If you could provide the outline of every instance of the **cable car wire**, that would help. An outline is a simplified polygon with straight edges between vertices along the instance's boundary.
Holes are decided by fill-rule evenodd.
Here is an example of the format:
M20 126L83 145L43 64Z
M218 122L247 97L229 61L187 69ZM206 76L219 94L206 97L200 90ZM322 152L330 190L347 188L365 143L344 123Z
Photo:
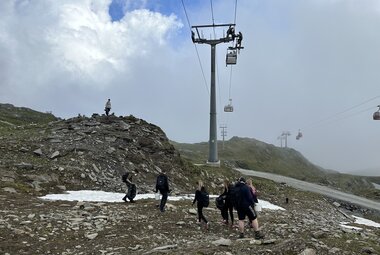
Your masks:
M367 111L372 110L376 107L372 106L368 108L367 108L351 114L340 118L335 120L333 120L330 122L328 123L336 122L334 121L339 121L355 116L364 112L369 112Z
M230 74L229 87L229 98L231 101L231 95L232 81L232 73L233 69L231 64L230 70Z
M212 21L213 26L215 24L214 21L214 16L213 7L212 0L210 0L211 7ZM215 29L214 32L215 34Z
M344 110L327 117L319 120L303 127L302 129L313 127L317 125L320 125L320 123L325 122L332 119L336 118L336 117L341 115L354 109L365 104L378 98L380 98L380 95L373 97L364 101L364 102L357 104Z
M198 60L201 70L204 81L205 86L208 93L210 96L210 89L209 91L208 85L204 72L203 68L199 54L196 43L194 45L195 49ZM185 1L181 0L182 4L185 14L188 24L190 32L191 30L191 24L189 20L189 19L184 2Z
M235 7L234 20L234 24L236 24L237 12L237 0L235 0Z

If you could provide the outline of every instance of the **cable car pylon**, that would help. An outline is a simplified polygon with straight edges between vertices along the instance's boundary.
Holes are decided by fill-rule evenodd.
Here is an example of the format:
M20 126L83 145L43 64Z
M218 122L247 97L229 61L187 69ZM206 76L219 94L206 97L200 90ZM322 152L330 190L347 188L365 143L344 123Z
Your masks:
M209 44L211 47L211 73L210 96L210 122L209 145L209 155L207 163L212 166L220 166L220 162L218 158L217 139L217 130L216 107L216 97L215 74L215 65L216 45L221 43L225 43L234 42L236 36L233 31L234 31L235 24L221 24L217 25L213 24L211 25L200 25L191 27L191 36L193 43L205 44ZM210 28L214 29L217 27L228 27L227 34L221 38L217 39L207 39L201 36L200 30L204 28Z

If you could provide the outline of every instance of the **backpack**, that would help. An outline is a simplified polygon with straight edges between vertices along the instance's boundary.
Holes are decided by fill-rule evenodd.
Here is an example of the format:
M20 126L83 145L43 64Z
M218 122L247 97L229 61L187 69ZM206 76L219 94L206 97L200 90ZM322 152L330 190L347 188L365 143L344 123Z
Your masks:
M127 198L131 200L133 200L136 196L137 191L136 186L135 184L130 184L129 188L128 186Z
M222 196L220 196L216 198L215 201L216 207L221 210L222 209L223 209L225 204L224 200Z
M162 175L159 175L157 178L157 189L161 191L166 189L166 185L167 187L166 183L167 179L166 181L166 176Z
M208 195L207 191L203 190L201 191L200 192L200 201L202 206L204 207L208 207L209 205L209 193Z
M231 196L230 196L232 200L233 207L236 209L240 207L241 201L241 197L240 192L241 194L241 189L243 185L242 185L238 183L238 184L233 187L233 189L231 189Z

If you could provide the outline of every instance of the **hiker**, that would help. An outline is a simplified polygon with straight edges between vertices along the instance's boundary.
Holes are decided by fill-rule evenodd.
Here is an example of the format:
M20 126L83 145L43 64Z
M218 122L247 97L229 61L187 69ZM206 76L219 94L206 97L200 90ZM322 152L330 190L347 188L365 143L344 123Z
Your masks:
M106 116L108 116L111 109L111 102L109 98L105 105L105 110Z
M254 199L249 186L247 185L244 177L240 177L237 184L235 186L235 206L238 213L239 224L239 238L244 238L244 221L247 216L251 225L255 232L255 239L264 239L264 234L260 232L258 224L256 212L253 210Z
M162 196L161 201L159 207L160 211L163 212L165 211L165 205L167 201L168 195L170 192L167 175L166 174L163 170L157 177L156 182L155 192L156 194L159 190Z
M209 223L203 214L203 209L204 207L208 207L209 203L209 196L203 184L203 181L200 180L197 182L198 186L198 187L195 193L195 196L193 201L192 204L193 206L197 201L197 204L198 220L201 225L202 221L202 219L205 224L205 229L208 230L209 228Z
M227 179L225 180L224 181L224 191L222 195L221 195L224 199L224 206L221 211L223 219L223 223L227 225L229 224L229 217L227 216L230 216L231 222L231 228L233 225L234 220L233 211L233 188L234 190L233 184L230 183L228 179Z
M132 175L130 175L127 171L122 177L122 181L126 183L128 190L126 194L122 199L123 200L126 202L127 202L127 199L132 203L136 202L134 200L134 199L136 195L136 186L132 181Z
M253 197L254 204L252 205L254 212L255 210L255 212L257 216L257 212L255 206L255 205L259 203L258 199L257 198L257 191L255 187L253 186L252 179L247 179L247 185L249 186L251 193ZM258 228L258 221L257 217L254 221L250 222L250 226L253 227L255 225L257 225Z
M252 179L248 178L250 179L247 179L247 185L249 186L252 196L253 196L254 204L258 203L257 195L257 191L255 187L253 186Z

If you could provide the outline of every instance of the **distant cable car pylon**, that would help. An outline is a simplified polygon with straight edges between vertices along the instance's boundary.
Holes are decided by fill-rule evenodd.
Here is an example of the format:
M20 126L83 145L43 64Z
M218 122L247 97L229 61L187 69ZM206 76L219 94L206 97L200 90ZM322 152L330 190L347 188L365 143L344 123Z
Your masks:
M373 120L380 120L380 109L380 105L376 106L379 107L379 109L375 112L374 112L373 116Z

